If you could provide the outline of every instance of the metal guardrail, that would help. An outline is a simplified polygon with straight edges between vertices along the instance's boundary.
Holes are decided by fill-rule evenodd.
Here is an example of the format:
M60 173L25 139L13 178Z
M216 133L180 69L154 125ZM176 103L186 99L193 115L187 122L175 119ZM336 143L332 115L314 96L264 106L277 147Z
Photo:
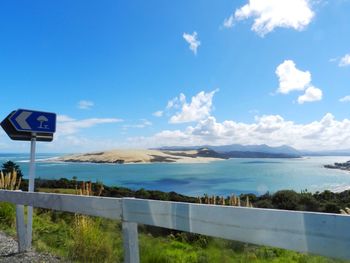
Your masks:
M137 224L143 224L217 237L260 245L272 246L302 252L312 253L335 258L350 259L350 216L333 214L265 209L236 207L160 201L129 198L112 198L40 193L19 192L0 190L0 200L16 204L19 216L24 205L101 217L122 220L125 262L139 262L139 256ZM20 242L24 242L21 236L21 217L17 216L17 228Z

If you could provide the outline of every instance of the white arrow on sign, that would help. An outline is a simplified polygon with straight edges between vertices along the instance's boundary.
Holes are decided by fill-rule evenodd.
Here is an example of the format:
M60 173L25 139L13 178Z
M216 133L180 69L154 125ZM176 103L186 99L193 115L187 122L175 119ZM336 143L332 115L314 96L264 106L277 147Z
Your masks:
M17 123L18 123L22 130L23 129L31 129L31 125L30 127L29 125L26 120L27 120L27 119L32 113L30 112L24 111L18 115L16 119L15 119Z

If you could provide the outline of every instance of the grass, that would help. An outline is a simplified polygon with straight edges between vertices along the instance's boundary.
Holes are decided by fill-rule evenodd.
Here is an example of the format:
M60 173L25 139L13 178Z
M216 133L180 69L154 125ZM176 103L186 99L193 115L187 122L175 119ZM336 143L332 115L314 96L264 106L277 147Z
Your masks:
M58 188L53 189L47 188L38 188L37 191L40 192L49 193L66 194L76 194L76 190L74 189Z
M163 262L168 263L193 263L209 263L213 262L228 263L234 263L239 262L244 263L248 262L267 263L271 262L275 263L279 262L284 263L292 262L303 263L319 263L346 262L318 256L308 255L282 249L249 245L233 241L229 241L220 239L213 239L209 242L208 246L204 248L196 244L191 244L180 242L171 237L155 238L145 235L141 235L140 239L141 255L141 262L148 263L159 263Z

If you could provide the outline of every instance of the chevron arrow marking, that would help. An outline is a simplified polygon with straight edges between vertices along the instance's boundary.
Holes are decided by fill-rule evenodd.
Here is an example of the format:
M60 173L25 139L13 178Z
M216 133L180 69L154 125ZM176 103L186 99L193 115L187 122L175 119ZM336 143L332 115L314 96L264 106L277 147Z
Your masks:
M32 116L32 112L24 111L18 115L15 120L16 120L16 121L21 128L22 129L30 130L31 128L31 127L27 122L26 120L28 119L31 114Z

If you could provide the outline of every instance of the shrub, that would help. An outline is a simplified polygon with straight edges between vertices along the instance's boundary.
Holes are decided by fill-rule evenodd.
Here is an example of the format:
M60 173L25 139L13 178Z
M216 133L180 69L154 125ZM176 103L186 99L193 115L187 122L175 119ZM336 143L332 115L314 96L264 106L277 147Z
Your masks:
M275 208L289 210L297 210L300 198L298 194L294 191L290 190L283 190L275 193L272 198L272 204L273 204Z
M333 202L327 202L325 205L324 212L329 213L339 213L341 208L340 206Z
M319 211L320 203L311 195L313 194L307 193L302 193L300 196L300 203L302 207L300 208L304 211Z
M255 203L254 204L255 207L260 208L274 208L273 204L272 204L271 200L260 200Z

